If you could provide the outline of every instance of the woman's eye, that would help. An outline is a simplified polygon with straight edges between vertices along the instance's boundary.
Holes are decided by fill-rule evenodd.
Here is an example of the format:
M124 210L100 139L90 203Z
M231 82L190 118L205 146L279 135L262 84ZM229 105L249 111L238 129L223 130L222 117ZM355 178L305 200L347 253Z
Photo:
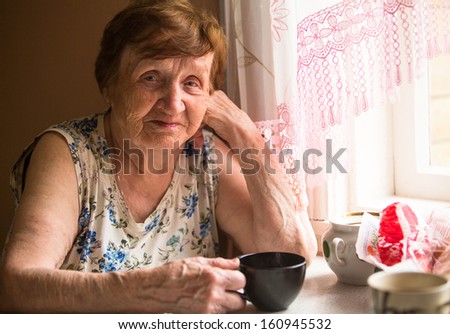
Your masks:
M187 84L186 85L190 87L199 87L198 83L195 81L189 81L185 83Z
M148 81L155 81L156 79L156 77L152 75L149 75L143 78L145 79L143 80Z

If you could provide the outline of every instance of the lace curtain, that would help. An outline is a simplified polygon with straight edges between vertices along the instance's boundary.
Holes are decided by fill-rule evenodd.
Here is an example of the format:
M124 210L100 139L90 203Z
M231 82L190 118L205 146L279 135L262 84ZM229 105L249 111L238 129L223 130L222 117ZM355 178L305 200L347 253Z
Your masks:
M305 194L308 188L310 201L313 197L326 198L326 180L330 171L326 167L327 139L332 139L333 148L345 147L350 117L357 116L371 109L375 104L396 99L398 86L406 82L413 83L414 79L424 73L427 60L450 51L450 0L348 0L344 1L328 0L307 1L289 0L224 0L225 24L230 41L230 60L227 87L228 94L252 117L273 147L288 154L283 154L284 162L299 209L306 206L307 202ZM345 168L347 162L343 159L342 164Z

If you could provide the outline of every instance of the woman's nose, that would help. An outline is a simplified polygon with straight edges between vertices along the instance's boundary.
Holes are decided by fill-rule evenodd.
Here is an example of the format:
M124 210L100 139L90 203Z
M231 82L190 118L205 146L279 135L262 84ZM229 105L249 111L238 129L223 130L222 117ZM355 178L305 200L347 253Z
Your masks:
M164 90L161 97L159 101L160 106L165 113L169 115L174 115L182 112L186 109L183 100L183 92L181 88L177 85L168 85Z

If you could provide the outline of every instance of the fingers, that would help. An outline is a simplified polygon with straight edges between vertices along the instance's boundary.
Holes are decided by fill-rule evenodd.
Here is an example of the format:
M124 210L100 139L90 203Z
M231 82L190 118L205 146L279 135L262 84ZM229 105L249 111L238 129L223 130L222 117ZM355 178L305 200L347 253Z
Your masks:
M226 259L221 257L217 257L215 258L205 258L207 264L212 266L221 268L222 269L228 269L233 270L238 268L240 264L239 259L237 258L230 259Z
M226 94L221 91L215 91L210 97L208 103L207 110L205 116L208 117L208 115L222 113L227 114L231 111L235 111L240 110L228 97Z
M217 282L224 290L224 297L221 305L223 308L223 312L237 311L245 307L246 303L236 291L243 288L246 282L245 276L241 272L236 269L239 267L239 261L237 258L229 260L221 258L215 258L213 259L209 259L210 265L214 265L216 269L216 274L219 278Z
M240 289L244 287L246 282L245 276L239 271L237 270L222 270L218 272L221 276L223 287L226 290L235 291Z
M241 129L242 133L259 133L253 122L247 113L242 110L231 100L228 97L223 91L215 91L210 97L206 112L203 118L203 122L215 130L218 136L219 136L226 141L231 144L229 136L231 136L230 131L231 128L237 128Z
M247 304L236 291L243 288L246 282L245 277L241 272L236 269L239 267L239 261L237 258L231 259L226 259L218 257L220 258L195 258L196 263L197 262L204 267L203 268L200 274L202 278L198 280L205 280L202 287L208 286L213 293L207 294L208 296L204 302L212 307L204 311L210 313L221 313L240 310Z
M214 275L216 275L220 285L226 290L230 290L234 291L243 288L245 285L245 276L241 272L237 270L239 266L239 259L236 258L232 259L226 259L219 257L215 258L196 258L200 263L212 267Z
M236 291L243 288L245 285L245 277L241 272L234 270L220 269L215 269L215 274L212 279L214 282L211 286L216 293L210 293L209 297L213 298L210 305L214 305L212 309L207 311L214 313L221 313L240 310L245 307L246 303L245 301Z
M220 313L224 313L228 312L237 311L242 309L246 306L246 302L237 292L233 291L230 291L225 294L227 294L223 304L222 305L222 309Z

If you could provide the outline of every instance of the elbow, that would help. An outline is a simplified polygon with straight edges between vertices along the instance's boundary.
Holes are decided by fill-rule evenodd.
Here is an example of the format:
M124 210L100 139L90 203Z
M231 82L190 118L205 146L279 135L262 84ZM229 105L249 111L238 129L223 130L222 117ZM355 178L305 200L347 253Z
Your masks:
M307 241L303 246L301 251L301 255L306 258L307 266L309 266L312 261L316 256L318 252L318 244L316 238Z
M298 236L298 251L306 260L308 266L317 255L318 253L318 240L313 229L310 221L308 216L306 212L303 212L296 216L297 220Z

